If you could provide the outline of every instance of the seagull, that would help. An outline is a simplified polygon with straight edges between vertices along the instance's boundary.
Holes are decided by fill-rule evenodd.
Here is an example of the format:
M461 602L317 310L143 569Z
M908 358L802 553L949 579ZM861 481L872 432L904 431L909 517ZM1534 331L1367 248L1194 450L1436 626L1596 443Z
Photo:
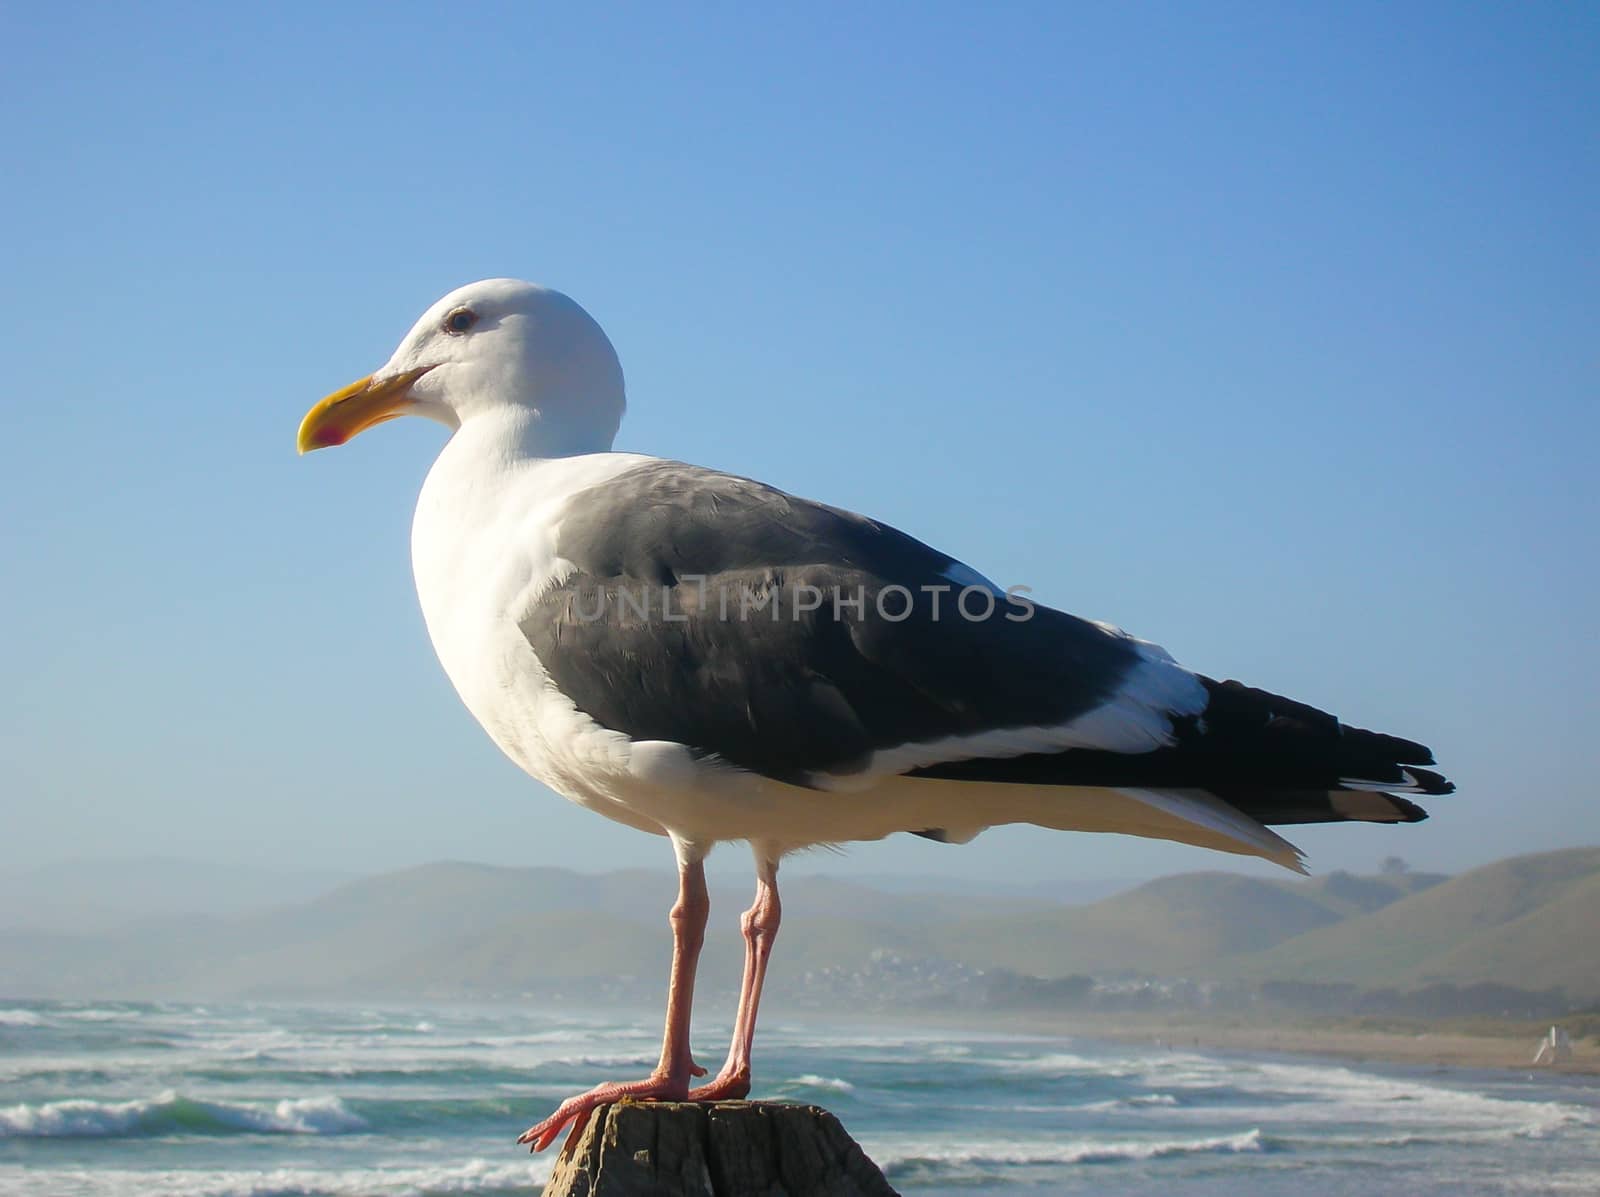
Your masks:
M1353 727L1310 705L1187 670L1158 645L1043 605L885 523L713 469L611 449L626 407L623 369L598 322L566 294L523 281L492 278L454 290L427 309L382 368L317 402L298 427L299 452L343 444L370 426L404 415L426 416L451 430L420 491L411 532L414 577L430 640L461 700L499 748L530 775L576 804L672 843L680 886L669 916L673 947L661 1057L646 1079L601 1084L567 1101L517 1140L539 1152L601 1105L623 1099L713 1101L747 1096L757 1012L780 916L778 863L799 850L911 833L944 843L966 843L988 827L1021 823L1057 830L1132 834L1262 858L1304 873L1302 854L1270 826L1345 821L1410 824L1427 816L1408 796L1451 793L1422 744ZM744 841L755 856L755 899L741 919L745 961L730 1051L711 1080L690 1054L690 1009L709 908L703 861L718 841Z

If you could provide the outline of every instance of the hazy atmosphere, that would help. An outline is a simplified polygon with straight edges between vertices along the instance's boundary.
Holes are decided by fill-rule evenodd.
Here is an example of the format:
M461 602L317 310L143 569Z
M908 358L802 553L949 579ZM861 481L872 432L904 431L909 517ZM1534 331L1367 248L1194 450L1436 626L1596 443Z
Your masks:
M3 24L0 340L6 431L0 708L0 1197L506 1197L668 1191L855 1193L1369 1197L1509 1197L1600 1192L1600 802L1599 486L1600 6L1560 3L445 5L11 5ZM1038 603L1127 629L1178 660L1048 610L1030 627L892 622L882 595L975 572ZM874 620L732 626L682 596L704 575L789 602L814 580L877 586ZM598 617L582 598L667 580L658 618ZM930 550L866 523L674 460L758 480L901 528ZM638 828L568 803L530 773ZM951 844L989 818L1030 820Z
M443 433L418 421L382 428L334 459L294 457L294 424L310 402L373 369L436 294L482 275L522 275L567 289L607 327L627 371L631 407L618 446L713 465L883 518L1047 602L1159 641L1190 667L1278 690L1430 744L1461 788L1417 828L1312 827L1295 835L1316 869L1373 869L1389 853L1438 871L1600 839L1596 803L1595 309L1595 11L1585 6L1057 7L878 6L763 15L379 5L232 12L160 5L16 8L7 19L6 158L3 321L11 458L0 484L7 509L0 869L16 875L55 861L161 856L343 876L444 858L599 869L668 863L667 846L567 805L504 761L461 708L428 649L406 552L411 502ZM939 875L997 882L1142 877L1214 864L1197 849L1000 829L962 849L907 839L793 863L792 870Z

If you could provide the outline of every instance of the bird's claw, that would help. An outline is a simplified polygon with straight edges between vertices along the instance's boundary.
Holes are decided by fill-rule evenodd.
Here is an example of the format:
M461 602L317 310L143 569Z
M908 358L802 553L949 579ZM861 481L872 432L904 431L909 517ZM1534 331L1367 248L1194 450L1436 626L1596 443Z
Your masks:
M751 1088L751 1077L748 1068L731 1070L725 1068L716 1078L704 1085L689 1089L687 1100L695 1102L712 1102L730 1100L741 1100L747 1097Z
M528 1145L533 1153L544 1150L556 1139L568 1124L573 1124L569 1143L580 1135L592 1112L598 1107L625 1100L684 1100L688 1094L687 1077L653 1076L640 1081L602 1084L585 1093L566 1100L548 1117L527 1130L517 1140L518 1145ZM694 1075L704 1075L705 1070L701 1069Z

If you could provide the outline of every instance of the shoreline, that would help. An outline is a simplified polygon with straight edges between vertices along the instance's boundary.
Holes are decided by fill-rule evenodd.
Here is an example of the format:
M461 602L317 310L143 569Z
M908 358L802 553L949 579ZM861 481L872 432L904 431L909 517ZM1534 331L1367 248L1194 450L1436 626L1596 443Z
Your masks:
M1600 1077L1600 1035L1573 1033L1571 1059L1558 1065L1535 1065L1532 1057L1552 1024L1490 1019L1442 1019L1427 1023L1395 1019L1385 1026L1362 1025L1352 1018L1285 1018L1248 1023L1243 1017L1180 1012L1106 1012L1063 1010L973 1011L945 1010L855 1011L779 1008L768 1016L804 1023L855 1023L1077 1038L1182 1051L1294 1055L1369 1064L1512 1072L1528 1075ZM365 999L256 999L256 1003L306 1008L364 1006L385 1008L476 1007L540 1009L541 1002L499 997L417 998L404 1001L388 996ZM624 1001L613 1008L654 1019L657 1009ZM719 1021L732 1011L711 1001L701 1013ZM55 1004L68 999L30 997L13 999L20 1004ZM1579 1016L1585 1032L1594 1026L1594 1014ZM102 999L138 1003L155 999Z
M1336 1019L1247 1023L1237 1018L1128 1013L1032 1010L979 1016L921 1011L909 1018L891 1020L896 1026L916 1025L966 1031L995 1031L1163 1048L1176 1052L1192 1051L1237 1054L1281 1054L1377 1065L1512 1072L1528 1075L1600 1077L1600 1040L1572 1038L1572 1059L1558 1065L1535 1065L1532 1058L1551 1025L1442 1020L1431 1025L1401 1023L1390 1027L1353 1026ZM883 1022L882 1014L863 1016L863 1022Z
M1018 1018L1013 1025L1020 1030L1133 1044L1166 1046L1173 1050L1280 1053L1331 1058L1351 1062L1509 1071L1534 1074L1600 1076L1600 1048L1592 1040L1574 1041L1572 1060L1558 1065L1533 1065L1541 1031L1523 1028L1476 1032L1447 1024L1414 1030L1365 1028L1313 1023L1265 1023L1256 1025L1191 1018L1186 1019L1063 1013L1058 1015L1034 1014Z

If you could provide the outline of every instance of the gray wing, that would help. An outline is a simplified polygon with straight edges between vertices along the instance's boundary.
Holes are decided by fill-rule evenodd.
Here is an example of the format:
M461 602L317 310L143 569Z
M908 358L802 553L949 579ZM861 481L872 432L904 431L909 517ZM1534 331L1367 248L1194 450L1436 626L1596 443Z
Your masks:
M552 679L589 717L634 739L671 740L766 776L802 785L868 768L876 755L909 745L956 739L984 742L1006 729L1061 727L1105 705L1144 660L1137 642L1083 619L1007 597L960 562L886 525L744 479L676 463L658 461L572 498L559 521L557 552L577 570L543 596L521 626Z
M668 740L776 780L826 788L866 771L985 782L1204 791L1264 823L1420 820L1422 808L1380 790L1444 795L1454 786L1426 768L1433 755L1419 743L1344 725L1329 713L1269 692L1191 674L1160 650L1107 627L1038 605L1009 599L969 567L889 526L745 479L673 462L654 462L573 497L560 519L557 550L576 570L542 596L521 627L556 685L596 722L637 740Z

